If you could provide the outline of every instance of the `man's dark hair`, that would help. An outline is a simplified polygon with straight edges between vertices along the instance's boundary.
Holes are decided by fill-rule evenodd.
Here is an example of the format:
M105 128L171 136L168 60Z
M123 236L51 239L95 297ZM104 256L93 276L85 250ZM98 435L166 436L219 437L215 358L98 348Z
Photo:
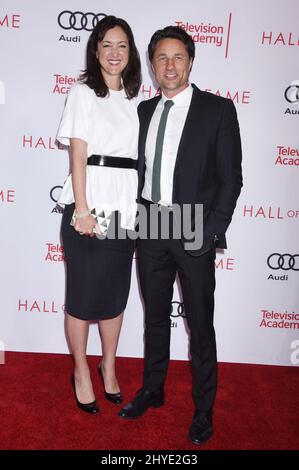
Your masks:
M131 28L125 20L109 15L99 21L93 30L88 40L86 54L86 68L80 76L78 80L88 85L88 86L93 89L98 97L105 97L109 92L108 87L104 80L101 70L99 62L96 56L98 42L102 41L107 31L117 26L121 28L125 33L128 39L129 47L129 58L128 63L122 73L122 78L123 84L127 97L130 99L137 96L141 83L141 68L139 54L135 44L134 37Z
M183 29L177 26L168 26L164 28L156 31L153 35L148 46L148 54L150 62L152 63L156 47L158 42L163 39L172 38L180 40L186 47L186 49L191 60L193 61L195 54L195 46L193 41L190 35L186 33Z

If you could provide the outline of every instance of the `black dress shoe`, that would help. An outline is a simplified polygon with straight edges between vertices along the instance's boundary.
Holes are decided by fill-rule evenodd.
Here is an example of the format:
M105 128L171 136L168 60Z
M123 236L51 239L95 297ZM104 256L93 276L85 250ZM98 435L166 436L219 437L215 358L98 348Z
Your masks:
M81 403L78 399L76 393L75 380L74 375L72 375L71 380L71 382L73 386L76 402L77 406L82 410L88 413L95 414L99 412L99 407L98 409L97 401L95 400L92 402L85 404Z
M114 393L109 393L105 391L105 387L103 375L101 367L101 364L98 368L98 371L101 378L103 382L105 398L111 402L115 404L119 404L122 403L123 399L121 393L122 392Z
M158 408L164 404L164 392L160 390L156 392L153 392L145 389L141 389L133 400L121 410L118 414L120 417L128 419L134 419L138 418L143 415L144 412L150 407Z
M211 419L201 412L196 412L193 419L191 426L189 430L189 436L192 442L197 445L201 445L210 439L213 433L212 423Z

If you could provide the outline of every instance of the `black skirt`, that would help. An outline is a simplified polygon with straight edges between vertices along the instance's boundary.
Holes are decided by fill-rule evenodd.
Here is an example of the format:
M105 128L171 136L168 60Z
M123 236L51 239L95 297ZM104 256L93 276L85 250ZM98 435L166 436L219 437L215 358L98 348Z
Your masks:
M134 250L134 241L129 239L111 239L107 238L100 240L96 236L92 237L81 235L70 225L71 218L75 208L75 204L65 205L62 221L61 232L66 258L66 300L65 304L67 313L83 320L98 320L116 317L126 308L130 287L132 262Z

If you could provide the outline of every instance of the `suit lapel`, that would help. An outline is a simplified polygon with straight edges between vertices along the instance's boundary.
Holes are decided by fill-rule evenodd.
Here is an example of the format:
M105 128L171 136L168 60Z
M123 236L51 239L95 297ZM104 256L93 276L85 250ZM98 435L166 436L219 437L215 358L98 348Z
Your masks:
M192 136L193 132L193 124L198 122L200 111L201 111L200 106L200 91L195 85L191 85L193 86L193 93L189 109L183 129L181 137L178 148L177 157L175 167L176 168L179 161L182 157L184 152L184 143ZM190 147L190 142L189 145Z
M139 156L144 158L145 154L145 148L147 135L151 119L158 103L160 99L158 96L156 100L156 98L152 100L146 102L146 106L144 106L144 110L140 116L140 125L139 148L139 152L140 152Z
M174 171L173 194L173 201L175 201L175 181L175 176L178 170L178 166L182 161L186 152L185 148L192 149L192 140L194 139L194 135L198 135L199 124L200 120L204 113L202 113L204 105L204 102L202 98L202 92L192 83L193 91L192 98L183 129L181 137L178 148L176 161Z

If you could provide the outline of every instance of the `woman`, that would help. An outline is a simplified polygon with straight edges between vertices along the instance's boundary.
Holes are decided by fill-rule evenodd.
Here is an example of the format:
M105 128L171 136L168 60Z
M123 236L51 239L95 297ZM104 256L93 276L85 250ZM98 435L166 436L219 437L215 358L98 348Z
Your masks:
M137 96L141 81L139 56L130 27L124 20L108 15L96 25L88 40L86 69L69 93L57 138L63 144L70 145L71 157L71 174L64 185L59 202L65 206L62 222L62 237L67 261L66 330L74 361L74 371L72 379L77 404L80 409L90 413L98 413L98 406L95 398L86 356L87 341L90 321L98 321L102 345L102 360L98 370L103 380L106 398L115 403L121 403L122 398L115 373L115 358L120 331L129 291L134 243L131 239L113 239L94 236L96 232L103 232L91 212L98 214L103 211L114 212L121 228L134 230L136 209L137 175L136 168L138 131Z

